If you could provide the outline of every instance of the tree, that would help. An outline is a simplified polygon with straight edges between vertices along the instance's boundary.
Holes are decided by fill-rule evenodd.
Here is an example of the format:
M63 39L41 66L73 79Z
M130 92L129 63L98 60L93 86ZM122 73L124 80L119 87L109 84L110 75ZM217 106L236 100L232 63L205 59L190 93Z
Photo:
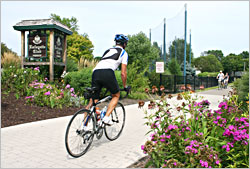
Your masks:
M51 14L50 18L56 20L69 27L73 32L73 34L68 36L67 39L67 53L68 57L72 58L74 61L79 62L81 57L82 58L92 60L93 58L93 47L94 47L88 36L88 34L84 33L85 34L81 35L77 32L79 28L79 27L77 24L78 21L77 20L75 17L71 17L71 19L67 18L62 18L59 16L55 14Z
M249 52L247 51L244 51L238 55L243 55L241 56L245 59L249 59Z
M168 65L168 69L171 73L173 75L180 75L181 76L182 75L181 68L180 66L174 58L172 59L171 60Z
M137 66L140 68L137 70L141 71L148 67L150 63L158 58L159 58L159 49L153 46L150 41L147 37L143 32L140 32L140 33L133 35L132 36L128 35L129 39L126 49L127 52L129 56L128 63L128 64L135 63L135 66Z
M176 55L178 56L176 56L178 64L182 64L184 60L184 39L175 39L171 44L169 47L169 53L167 55L168 58L170 58L170 52L171 54L171 58L175 58L175 49L176 51ZM188 43L186 43L186 61L190 62L189 61L190 55L190 44ZM191 62L193 59L193 53L191 48Z
M199 69L202 72L217 72L224 69L223 68L223 67L221 63L217 58L215 55L208 55L206 56L201 56L197 58L194 59L194 63L195 67Z
M244 70L244 61L246 65L245 66L248 67L249 63L249 58L245 59L243 58L244 56L242 54L236 55L232 53L228 55L222 59L222 64L224 68L225 72L232 73L230 72L242 71Z
M205 51L204 54L207 55L215 55L218 60L221 61L224 56L223 52L220 50L207 50L209 51Z
M58 21L63 24L70 28L73 32L77 32L79 30L79 26L77 24L78 20L74 17L69 18L71 19L67 18L62 18L58 15L54 14L51 14L50 18L54 20Z
M68 45L67 53L68 57L69 57L75 60L75 61L79 61L81 57L87 59L92 60L93 56L92 51L93 53L93 45L91 41L89 39L87 34L83 35L78 35L78 34L74 32L72 35L68 36L67 41L67 47Z
M6 46L7 45L1 42L1 57L2 57L4 53L14 53L12 54L16 55L18 54L14 52Z

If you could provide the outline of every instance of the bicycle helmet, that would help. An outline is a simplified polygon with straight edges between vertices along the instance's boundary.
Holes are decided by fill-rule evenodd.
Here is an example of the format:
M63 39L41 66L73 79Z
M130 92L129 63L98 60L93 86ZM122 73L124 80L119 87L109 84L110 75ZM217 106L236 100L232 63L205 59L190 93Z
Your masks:
M128 37L122 34L118 34L116 35L114 40L118 43L127 43L129 39Z

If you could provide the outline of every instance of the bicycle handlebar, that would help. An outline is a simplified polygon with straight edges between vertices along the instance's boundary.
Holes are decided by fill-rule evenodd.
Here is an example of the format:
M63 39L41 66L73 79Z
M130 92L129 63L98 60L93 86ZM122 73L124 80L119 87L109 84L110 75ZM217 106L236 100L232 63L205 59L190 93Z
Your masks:
M125 97L121 98L121 95L120 98L121 99L127 98L128 95L131 91L131 86L129 86L126 88L120 89L120 91L126 91L126 93L127 93Z

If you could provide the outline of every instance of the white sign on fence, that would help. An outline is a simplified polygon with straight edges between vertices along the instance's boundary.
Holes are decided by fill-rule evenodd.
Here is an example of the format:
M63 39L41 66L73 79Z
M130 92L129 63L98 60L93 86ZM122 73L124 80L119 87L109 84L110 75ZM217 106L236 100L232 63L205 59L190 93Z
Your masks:
M164 73L164 62L156 62L156 73Z

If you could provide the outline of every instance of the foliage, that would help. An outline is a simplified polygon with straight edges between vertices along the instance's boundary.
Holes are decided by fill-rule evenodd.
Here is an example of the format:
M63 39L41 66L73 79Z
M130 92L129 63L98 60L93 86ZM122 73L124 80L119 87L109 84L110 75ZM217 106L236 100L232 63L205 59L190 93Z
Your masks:
M208 55L206 56L201 56L195 59L194 62L195 67L199 69L202 72L220 72L218 71L223 70L223 67L219 60L215 57L217 56L212 55Z
M239 101L245 101L243 102L247 101L247 97L249 94L249 72L245 72L245 74L240 78L235 80L233 84L236 89L237 93L239 96Z
M217 77L218 73L219 72L202 72L204 73L200 73L199 72L198 77Z
M14 66L18 68L22 67L21 66L21 62L20 57L19 57L15 54L11 52L5 52L5 54L4 52L2 56L1 54L1 67L4 68L9 68L10 66Z
M13 52L12 50L8 48L6 44L1 42L1 59L5 52L6 53L12 53L12 54L17 56L17 53Z
M157 58L159 58L159 49L151 44L150 40L147 37L143 32L140 32L140 33L130 36L129 34L129 40L127 45L126 50L129 56L128 63L129 64L135 63L135 67L137 67L139 72L145 71L144 70L147 66L148 68L149 63L150 63Z
M37 67L33 69L29 68L21 69L14 66L10 66L10 67L4 69L1 74L2 79L1 80L1 85L3 90L4 88L4 92L14 92L18 98L21 96L25 96L27 93L28 88L30 83L35 80L39 80L43 78L39 73L40 72L39 67Z
M145 112L147 121L145 124L151 127L148 133L151 133L150 138L141 148L145 154L147 154L152 158L148 165L150 165L156 168L198 168L204 167L209 168L249 168L249 110L245 109L241 109L241 105L236 103L238 103L236 95L231 96L229 100L223 100L218 107L219 109L214 111L214 114L209 107L210 103L206 100L198 101L198 99L191 91L177 95L177 100L183 100L178 107L171 107L169 103L176 103L175 98L170 97L162 96L160 101L158 102L152 100L148 106L148 110ZM141 107L145 104L140 103L139 107Z
M54 14L52 14L50 15L50 19L52 19L58 21L63 24L67 26L69 28L74 32L77 32L79 30L79 26L77 24L78 20L74 17L69 18L71 19L67 18L62 18L58 15Z
M70 85L65 85L67 86L62 85L63 89L60 89L58 85L45 83L47 81L45 78L44 82L37 82L36 80L32 82L29 86L26 99L28 103L31 103L36 104L40 106L47 106L52 108L57 107L61 108L64 106L75 106L79 107L85 103L85 101L83 97L77 97L77 96L74 92L74 88L71 88Z
M181 68L177 61L174 59L173 59L169 62L168 67L168 68L172 75L177 75L181 76L182 75Z
M237 55L230 53L232 54L230 54L223 58L221 62L225 71L226 72L230 72L228 73L239 71L243 71L244 69L244 63L247 65L245 65L246 67L248 71L249 63L249 57L247 58L242 58L247 56L243 54L245 53L238 55Z
M93 57L93 53L92 55L93 50L93 46L94 47L92 43L89 39L87 34L83 35L80 35L76 33L71 34L73 35L68 36L67 41L67 56L73 59L78 62L79 60L80 62L80 58L90 59L90 61Z
M170 54L171 52L171 59L174 58L175 58L175 51L176 53L176 58L178 62L179 66L180 65L183 63L184 57L184 39L179 39L179 38L172 41L171 46L170 44L168 51L169 49L169 54L168 52L167 57L169 57L170 59ZM188 43L186 43L186 61L190 62L189 61L190 55L190 44ZM191 48L191 60L193 60L193 53Z
M66 68L67 66L67 72L69 72L78 71L78 65L76 61L70 58L67 58L67 63Z
M224 55L222 51L220 50L207 50L209 51L205 51L204 54L207 55L212 55L216 56L216 58L220 61L223 59Z
M92 73L92 69L91 67L89 68L85 68L80 70L76 72L69 72L64 78L64 83L69 85L74 88L74 89L78 96L79 95L83 95L85 88L90 87L91 87Z
M78 66L79 70L83 68L90 67L95 67L98 63L99 61L96 59L91 60L82 58L81 57L79 63L78 61Z

